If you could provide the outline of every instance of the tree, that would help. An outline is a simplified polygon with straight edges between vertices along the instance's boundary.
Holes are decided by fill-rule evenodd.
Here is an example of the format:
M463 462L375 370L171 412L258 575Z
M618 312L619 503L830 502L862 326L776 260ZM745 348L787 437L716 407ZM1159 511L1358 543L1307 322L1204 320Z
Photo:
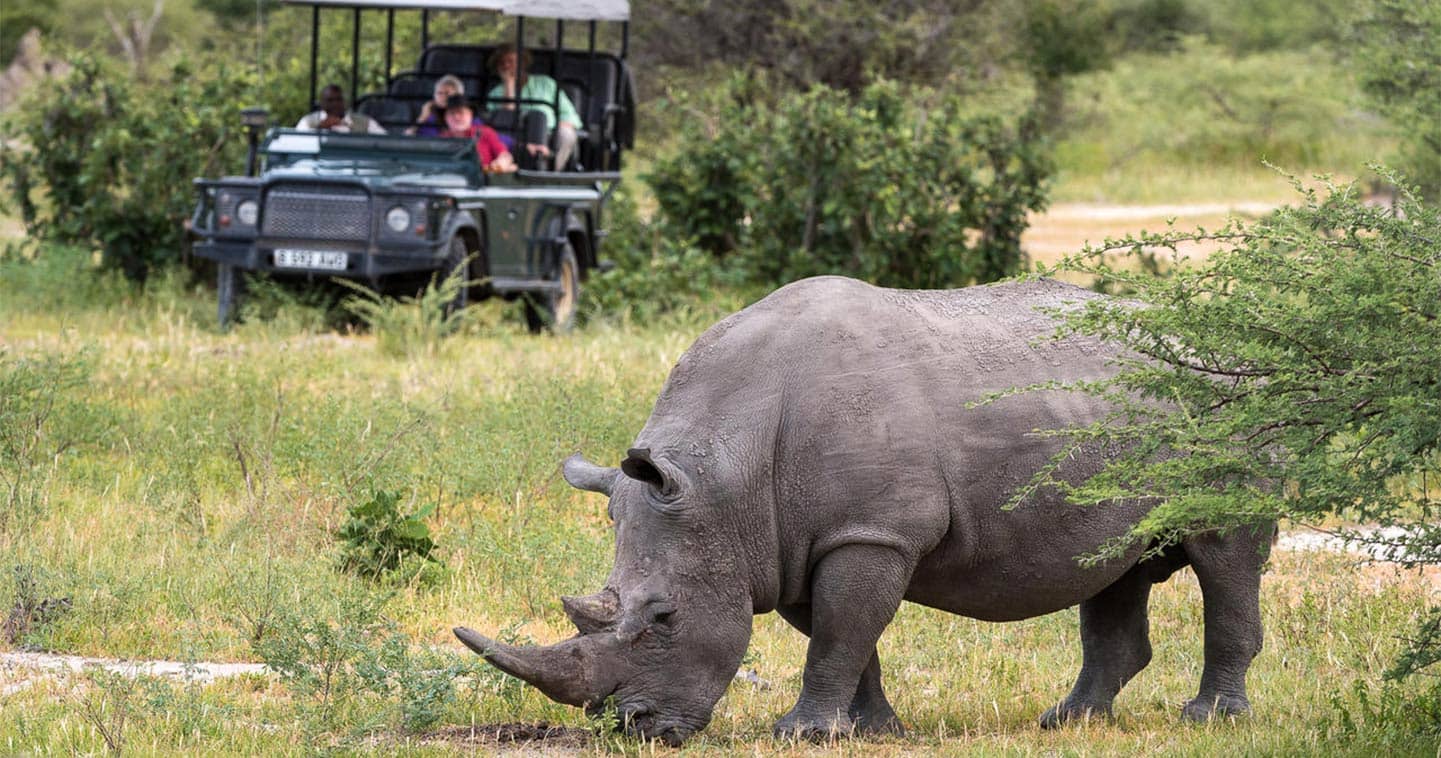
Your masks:
M53 4L34 0L8 0L0 6L0 68L9 65L18 52L21 37L32 28L39 29L42 34L48 35L56 20Z
M1110 0L1102 3L1089 0L1025 0L1014 5L1007 25L1012 31L1015 56L1033 80L1035 91L1035 109L1044 128L1053 132L1064 123L1067 80L1076 75L1109 67L1114 59L1126 53L1141 51L1170 52L1180 49L1183 32L1196 30L1201 22L1183 0Z
M223 64L198 69L182 57L172 57L161 82L150 84L121 75L114 63L84 54L73 59L74 69L42 91L33 91L7 114L2 126L12 140L0 150L0 173L7 195L33 237L74 244L92 244L103 251L103 264L141 281L156 267L180 260L184 239L183 223L195 206L193 177L217 174L226 167L239 165L244 148L236 93L251 91L255 77L242 67Z
M1101 473L1078 485L1055 482L1043 471L1031 486L1060 486L1075 503L1097 505L1115 498L1153 498L1160 504L1124 538L1092 557L1098 560L1137 544L1159 549L1186 534L1289 518L1308 523L1330 515L1406 529L1399 539L1373 537L1405 565L1441 564L1441 306L1441 216L1404 188L1396 209L1367 205L1355 185L1303 192L1303 202L1252 224L1234 223L1219 231L1141 235L1085 252L1064 264L1132 297L1103 301L1067 316L1064 333L1093 335L1122 344L1134 353L1114 379L1074 388L1113 399L1115 415L1090 427L1067 432L1070 445L1106 445L1120 451ZM1227 246L1198 265L1178 265L1171 277L1158 278L1114 265L1113 253L1155 251L1193 240L1210 240ZM1402 677L1441 659L1441 609L1433 609L1391 675Z
M1362 87L1401 131L1404 149L1400 164L1428 198L1441 198L1441 4L1431 0L1376 0L1363 14L1356 26L1355 57L1360 65Z
M1079 0L1028 0L1020 5L1020 17L1018 21L1018 49L1023 63L1035 82L1037 110L1045 127L1052 130L1059 125L1064 113L1064 81L1066 77L1107 66L1111 58L1107 32L1111 16L1105 6Z
M878 78L933 84L943 80L989 42L982 30L995 26L982 20L990 11L988 0L899 0L885 4L859 0L740 0L726 4L693 0L659 0L636 17L637 65L647 68L659 63L696 69L714 63L730 67L759 68L768 72L787 90L819 84L854 94Z

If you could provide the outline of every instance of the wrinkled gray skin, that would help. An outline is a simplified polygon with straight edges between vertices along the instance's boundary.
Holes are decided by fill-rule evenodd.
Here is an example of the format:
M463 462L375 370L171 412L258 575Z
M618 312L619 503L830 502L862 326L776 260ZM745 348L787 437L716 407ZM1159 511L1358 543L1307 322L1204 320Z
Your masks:
M1041 312L1099 296L1057 282L1035 281L949 291L889 291L845 278L823 277L790 284L708 330L678 362L621 468L603 468L574 455L563 467L567 480L581 489L607 493L616 535L615 565L602 592L563 601L580 634L551 647L507 647L462 627L455 632L465 644L560 702L596 708L612 695L628 732L677 744L706 725L747 649L752 615L775 610L810 639L799 700L775 725L777 734L804 737L903 730L883 691L876 643L903 599L986 621L1018 621L1080 604L1083 664L1071 693L1040 718L1046 728L1089 714L1109 714L1116 693L1150 660L1147 608L1150 586L1189 564L1197 575L1204 599L1204 667L1197 696L1184 707L1183 716L1196 721L1248 711L1244 675L1262 644L1258 602L1259 576L1273 530L1198 536L1141 563L1137 555L1082 569L1075 559L1126 531L1146 510L1136 503L1090 508L1067 506L1055 491L1038 492L1012 511L1001 507L1058 450L1058 440L1028 433L1092 422L1107 408L1083 392L1036 391L968 409L985 393L1052 380L1069 381L1105 377L1113 349L1084 338L1049 341L1054 318ZM1071 458L1060 473L1071 479L1099 469L1098 455Z

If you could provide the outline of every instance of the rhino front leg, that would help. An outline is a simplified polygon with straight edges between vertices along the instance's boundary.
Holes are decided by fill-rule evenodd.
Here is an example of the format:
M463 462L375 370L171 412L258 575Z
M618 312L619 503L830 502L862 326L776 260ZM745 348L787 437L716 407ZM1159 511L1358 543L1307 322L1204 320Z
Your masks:
M782 737L813 739L850 735L859 727L850 712L861 691L863 674L874 665L875 689L879 694L879 666L875 652L876 641L895 615L914 564L894 549L874 545L847 545L831 551L812 569L810 636L801 694L793 709L777 722L774 733ZM875 704L867 700L873 714L878 715Z
M1049 709L1040 719L1041 728L1054 728L1072 720L1096 716L1110 716L1113 700L1125 684L1149 663L1152 653L1148 631L1148 604L1151 582L1144 570L1138 565L1095 596L1080 604L1080 625L1083 653L1082 667L1072 690L1063 701Z
M1246 694L1245 677L1251 663L1262 647L1262 629L1259 604L1260 573L1269 551L1270 532L1253 534L1244 530L1236 530L1227 535L1204 534L1182 542L1195 572L1202 592L1204 609L1204 665L1198 696L1183 706L1183 718L1203 723L1217 717L1244 715L1251 710Z
M856 732L862 734L884 734L905 735L904 727L886 697L883 689L880 662L874 647L870 660L863 671L847 712L853 723ZM795 628L809 637L811 633L812 608L808 603L778 607L778 613Z

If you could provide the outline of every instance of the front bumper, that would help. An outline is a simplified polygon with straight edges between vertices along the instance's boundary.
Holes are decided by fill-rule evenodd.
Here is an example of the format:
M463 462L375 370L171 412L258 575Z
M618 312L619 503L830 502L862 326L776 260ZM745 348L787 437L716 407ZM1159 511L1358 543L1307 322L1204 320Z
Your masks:
M199 257L243 270L278 275L313 276L329 276L369 280L391 275L435 272L443 268L448 250L445 243L426 244L422 246L391 249L320 242L313 240L282 241L211 238L196 241L193 252ZM346 254L345 269L276 265L275 251L283 249Z

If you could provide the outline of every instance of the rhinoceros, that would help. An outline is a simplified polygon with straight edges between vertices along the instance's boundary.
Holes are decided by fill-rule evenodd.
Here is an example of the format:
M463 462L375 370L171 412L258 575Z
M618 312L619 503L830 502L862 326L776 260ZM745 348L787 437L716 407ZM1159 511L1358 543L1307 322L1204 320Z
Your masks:
M609 700L629 733L676 744L705 727L747 650L754 615L774 611L809 638L800 696L775 727L777 735L799 737L904 731L884 692L876 644L903 600L986 621L1021 620L1079 605L1083 661L1072 691L1039 718L1045 728L1079 717L1109 715L1117 692L1151 660L1147 606L1150 587L1188 564L1195 572L1204 602L1204 666L1198 692L1181 713L1193 721L1248 712L1245 675L1262 644L1258 584L1274 528L1241 528L1192 536L1155 554L1137 546L1122 558L1085 568L1076 559L1125 533L1151 507L1137 500L1079 509L1053 489L1039 488L1008 510L1007 500L1059 451L1062 441L1036 432L1087 424L1109 412L1103 400L1074 390L1034 390L993 399L1007 388L1101 378L1114 372L1119 349L1081 335L1055 340L1056 312L1101 295L1043 279L935 292L884 289L845 277L820 277L789 284L707 330L674 366L644 427L617 469L572 456L562 467L570 485L608 495L615 536L614 566L602 591L561 601L579 634L550 646L512 646L458 626L459 640L503 671L528 681L555 701L596 710ZM1103 452L1066 459L1059 476L1073 480L1100 470Z

